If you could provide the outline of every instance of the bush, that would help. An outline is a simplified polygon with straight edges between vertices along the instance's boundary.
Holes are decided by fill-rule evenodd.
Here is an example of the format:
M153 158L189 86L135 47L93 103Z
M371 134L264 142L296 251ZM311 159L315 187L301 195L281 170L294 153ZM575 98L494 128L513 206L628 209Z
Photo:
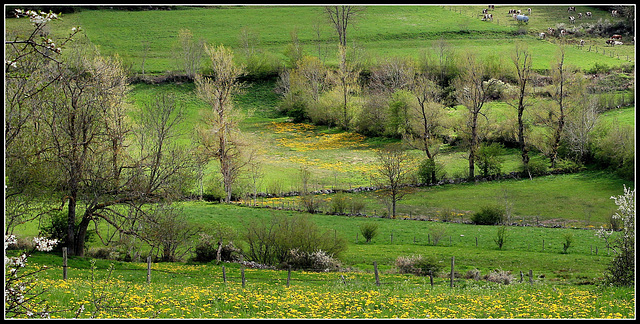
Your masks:
M59 242L54 249L60 251L63 247L67 246L67 216L66 212L55 212L51 216L49 223L44 225L41 230L43 235L47 238L51 239L55 239ZM95 230L87 230L85 238L85 242L91 242L95 233ZM76 222L76 229L80 223Z
M446 232L446 227L441 224L433 224L433 226L431 226L429 230L429 234L430 240L434 246L437 245L440 240L445 236Z
M330 203L332 213L341 214L345 213L348 209L349 202L349 198L346 195L342 194L336 194L331 200L331 205Z
M547 163L544 159L538 158L533 158L529 160L528 166L531 176L537 176L544 175L548 173L548 161ZM522 171L524 172L524 168Z
M311 194L310 194L305 195L300 197L300 201L305 211L309 213L313 214L320 211L321 203L321 199L316 198L315 195Z
M372 239L377 235L378 225L379 224L373 223L365 223L360 225L360 231L367 243L371 242Z
M504 222L505 212L504 208L497 206L493 205L491 206L485 206L481 207L481 210L475 213L471 216L471 220L472 220L474 224L481 225L495 225Z
M567 233L562 237L564 238L563 247L563 254L567 254L570 247L574 240L573 235L572 233Z
M506 226L502 226L498 229L496 238L494 240L500 249L502 249L502 248L506 242L507 237L508 237L507 233L507 229Z
M346 241L333 230L322 230L307 216L301 215L291 216L277 215L268 220L259 222L255 220L245 225L244 238L248 246L245 250L245 254L248 260L268 265L276 266L288 262L290 255L290 251L296 249L301 253L309 254L321 251L333 257L338 257L347 247Z
M428 257L423 257L421 254L416 256L406 257L401 256L396 259L395 264L398 269L399 273L407 273L421 276L436 275L444 269L444 264L432 256Z
M445 178L446 174L444 170L444 165L441 163L436 163L435 160L427 158L422 161L418 167L417 175L420 182L423 183L432 183L434 179L436 181ZM432 177L435 172L435 179Z
M364 201L358 199L356 200L351 199L350 209L350 213L356 215L354 214L359 214L363 212L365 208L366 205Z
M505 160L500 156L504 154L504 146L500 143L492 143L488 145L483 143L478 150L476 157L475 163L479 168L483 176L487 177L488 176L500 174L502 169L502 164Z
M218 248L219 247L218 242L212 235L201 233L200 239L194 249L194 256L191 261L205 263L217 260ZM230 242L225 245L222 245L220 249L220 261L235 262L241 260L242 251L238 248L234 246L233 242Z
M289 251L289 256L284 265L288 265L297 270L320 271L325 271L338 270L341 266L339 261L333 258L332 256L321 250L313 252L304 252L297 249L293 249Z
M486 280L486 281L498 283L501 283L507 285L513 282L514 278L509 271L505 271L498 269L497 269L492 272L489 273L482 278Z

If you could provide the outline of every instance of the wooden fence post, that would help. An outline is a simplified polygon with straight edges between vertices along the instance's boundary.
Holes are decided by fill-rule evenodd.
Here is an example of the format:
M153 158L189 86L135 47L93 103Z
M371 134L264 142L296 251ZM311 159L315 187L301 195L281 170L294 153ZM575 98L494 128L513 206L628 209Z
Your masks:
M287 282L286 285L288 287L290 286L291 272L291 265L289 265L288 268Z
M530 268L529 273L529 280L531 285L533 285L533 272Z
M475 237L475 246L478 247L478 239L479 238Z
M151 281L151 256L148 256L147 259L147 283L150 283Z
M244 265L242 265L241 268L241 272L242 286L244 289L246 281L245 279L245 276Z
M374 261L373 266L374 266L374 270L376 283L377 286L380 286L379 276L378 272L377 263L378 262Z
M431 270L429 274L430 280L430 284L432 288L434 286L433 273Z
M67 252L68 248L67 247L63 247L62 249L63 255L63 280L67 280L68 276L67 275Z
M455 257L452 256L451 261L451 265L450 282L450 287L453 288L454 282L454 271Z
M226 283L226 270L224 264L222 267L223 281L223 283L227 284Z

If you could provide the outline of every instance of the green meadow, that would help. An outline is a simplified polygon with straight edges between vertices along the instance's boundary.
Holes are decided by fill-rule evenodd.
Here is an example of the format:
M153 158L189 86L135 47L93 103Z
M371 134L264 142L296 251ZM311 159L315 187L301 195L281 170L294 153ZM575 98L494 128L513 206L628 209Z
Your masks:
M36 253L31 257L29 267L46 265L50 269L37 275L53 318L361 318L635 318L635 288L603 287L600 283L613 255L604 242L595 236L595 229L611 226L609 217L618 209L611 197L622 194L624 186L635 188L635 182L589 165L578 172L517 179L442 184L415 188L398 203L398 218L387 218L387 207L376 192L318 194L320 213L306 213L298 196L250 200L242 193L253 192L249 178L240 178L238 200L231 204L197 200L199 184L193 184L189 198L177 203L187 222L204 227L223 226L233 233L234 244L247 249L244 237L251 221L267 222L274 216L307 217L333 238L345 239L348 249L338 257L343 269L337 272L293 271L291 285L286 286L287 270L250 269L235 263L198 263L188 260L152 263L151 283L146 283L147 263L100 259L82 257L69 257L69 279L62 281L62 252ZM333 32L320 6L208 6L178 7L171 10L122 11L102 7L63 15L63 20L51 22L51 34L62 38L75 26L81 26L88 40L99 48L102 55L119 55L134 74L144 73L155 78L176 72L174 56L179 30L186 29L209 44L224 44L242 53L241 32L256 36L256 48L287 66L286 50L294 31L307 54L321 57L326 66L339 65ZM565 6L533 6L529 24L518 24L506 12L513 6L496 6L493 22L481 21L482 6L399 6L371 5L358 17L349 35L358 58L370 66L389 57L418 57L435 54L434 46L443 41L460 53L471 51L500 67L511 64L510 56L517 42L525 42L533 55L533 70L546 71L557 54L560 41L556 38L539 39L538 33L568 23ZM310 190L333 189L338 191L374 185L371 175L375 168L376 150L399 139L365 136L324 125L293 122L279 111L283 97L276 92L277 82L272 79L245 83L243 91L233 99L244 116L239 126L247 141L258 149L261 172L257 190L271 195L301 190L301 170L310 171ZM207 105L196 97L194 82L132 83L126 103L132 117L161 95L172 94L186 116L179 128L181 144L190 145L194 142L194 129ZM605 38L587 38L585 47L576 46L579 36L570 36L566 50L566 63L584 72L601 67L624 70L635 65L635 45L605 47ZM432 287L429 278L399 273L396 259L417 255L432 256L445 265ZM499 226L473 225L470 217L482 208L493 204L509 210L507 241L501 249L495 242ZM468 168L466 149L443 144L438 155L448 179L463 178ZM601 113L600 122L635 126L635 103ZM502 174L521 171L520 150L507 146L502 157ZM495 101L486 105L493 122L511 120L516 112L505 102ZM474 270L486 275L498 271L509 271L514 283L505 285L465 277ZM220 192L218 164L214 161L206 166L204 185L206 192ZM363 204L359 216L331 212L338 197ZM19 35L30 30L27 19L5 19L6 36ZM38 236L41 223L29 222L15 227L17 237ZM601 8L580 6L578 12L594 11L591 21L616 20ZM367 244L362 236L361 224L377 223L379 233ZM455 259L455 288L449 288L451 258ZM93 250L106 248L95 236L86 246ZM574 239L566 254L562 249L567 233ZM101 231L114 233L105 222L97 223ZM383 284L375 285L374 262ZM459 115L464 107L448 109L450 116ZM435 232L445 233L437 244L432 240ZM247 285L241 285L240 271L246 271ZM532 159L545 159L541 153L533 150ZM421 151L410 150L410 155L422 159ZM144 244L138 245L141 254L150 248ZM528 271L533 271L533 284L528 283ZM229 281L223 282L223 270Z

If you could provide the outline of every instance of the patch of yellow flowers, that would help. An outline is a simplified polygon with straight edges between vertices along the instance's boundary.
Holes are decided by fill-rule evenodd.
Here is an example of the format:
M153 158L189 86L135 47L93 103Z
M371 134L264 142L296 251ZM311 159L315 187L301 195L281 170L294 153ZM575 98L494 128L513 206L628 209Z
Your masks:
M99 309L92 306L92 294L89 283L85 280L46 280L53 294L46 298L53 318L74 318L74 311L85 305L79 318L310 318L314 319L335 318L470 318L635 318L635 301L632 290L624 300L614 300L608 296L608 291L569 286L555 289L542 286L514 285L496 289L463 289L423 285L403 286L353 286L326 283L321 287L298 281L287 288L283 282L251 281L243 288L239 282L190 284L166 283L133 283L117 279L109 283L105 301L112 299L113 305L120 307L118 312L106 307ZM337 274L317 274L324 278ZM50 296L63 296L56 299Z

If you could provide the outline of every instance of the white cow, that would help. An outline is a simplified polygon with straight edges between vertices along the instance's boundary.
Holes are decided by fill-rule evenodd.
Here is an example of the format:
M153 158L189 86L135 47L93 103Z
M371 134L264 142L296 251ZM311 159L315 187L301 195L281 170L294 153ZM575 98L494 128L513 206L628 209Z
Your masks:
M583 45L584 47L585 41L581 39L579 43L579 44L582 48Z
M575 22L575 17L573 16L569 16L569 19L572 24L576 23Z
M586 16L587 18L591 18L592 17L592 13L590 12L586 12Z
M541 39L545 39L546 35L544 32L540 32L539 34L539 38Z

